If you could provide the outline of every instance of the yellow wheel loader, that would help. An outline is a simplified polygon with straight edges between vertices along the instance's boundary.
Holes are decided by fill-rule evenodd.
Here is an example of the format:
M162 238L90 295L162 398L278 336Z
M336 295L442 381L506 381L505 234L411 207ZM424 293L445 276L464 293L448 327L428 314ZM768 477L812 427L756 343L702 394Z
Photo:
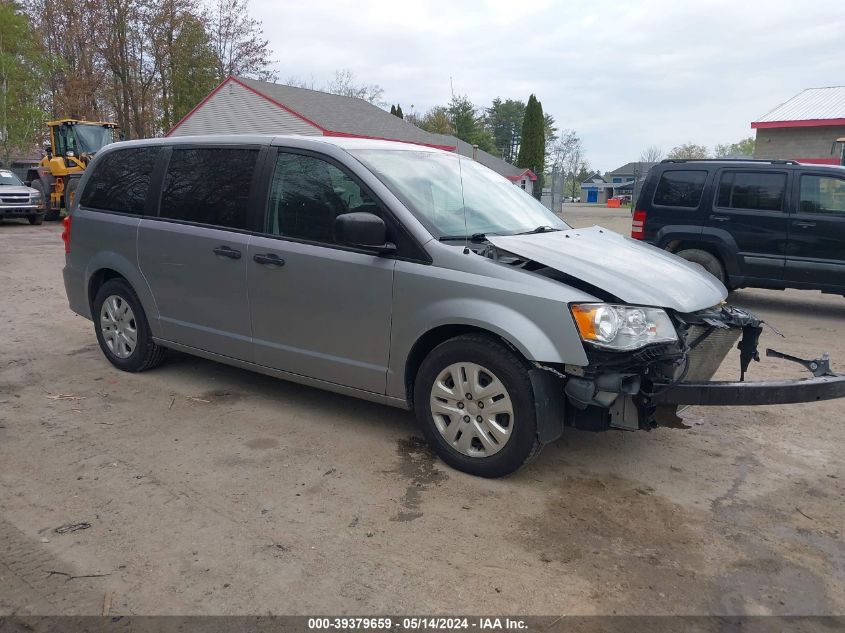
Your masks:
M47 122L50 132L50 141L45 147L45 154L36 168L28 170L26 181L31 187L39 191L44 202L46 220L59 220L62 209L69 209L80 178L94 154L106 145L114 141L117 127L114 123L88 121L68 118Z

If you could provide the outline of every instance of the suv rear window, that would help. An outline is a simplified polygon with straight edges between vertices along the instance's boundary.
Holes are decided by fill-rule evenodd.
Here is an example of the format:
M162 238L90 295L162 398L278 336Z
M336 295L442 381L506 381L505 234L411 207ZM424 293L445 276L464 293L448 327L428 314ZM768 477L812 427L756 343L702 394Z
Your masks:
M247 211L251 180L258 156L258 149L236 148L174 148L169 163L164 183L160 207L160 217L228 228L247 229Z
M142 215L151 178L160 149L159 147L143 147L111 151L97 163L84 188L80 201L81 206L97 209L130 214Z
M687 208L697 208L700 202L707 176L707 171L691 170L666 170L661 176L656 189L653 202L656 205Z
M723 208L728 208L765 211L782 211L786 184L786 173L735 172L731 171L722 174L720 181L717 206Z

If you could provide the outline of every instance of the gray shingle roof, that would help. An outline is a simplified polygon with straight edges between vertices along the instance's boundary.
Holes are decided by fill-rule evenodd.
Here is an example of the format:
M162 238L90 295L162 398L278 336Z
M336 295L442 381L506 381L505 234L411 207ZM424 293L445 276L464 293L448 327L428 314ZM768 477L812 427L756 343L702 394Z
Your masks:
M326 131L452 148L461 155L473 157L473 146L451 135L432 134L360 98L337 95L329 93L240 77L235 77L237 81L300 115ZM527 171L479 149L475 158L482 164L506 177L516 179Z
M633 175L635 172L641 175L646 173L657 163L651 162L630 162L612 171L608 172L609 175L624 175L628 174Z

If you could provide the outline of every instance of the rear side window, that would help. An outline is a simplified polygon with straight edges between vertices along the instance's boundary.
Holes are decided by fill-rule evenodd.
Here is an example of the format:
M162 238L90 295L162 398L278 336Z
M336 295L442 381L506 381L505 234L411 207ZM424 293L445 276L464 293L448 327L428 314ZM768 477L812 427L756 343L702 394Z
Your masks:
M656 189L653 201L655 205L689 208L697 208L700 202L707 176L707 171L699 170L667 170L661 176Z
M800 211L804 213L828 213L841 214L845 213L845 179L834 177L829 177L813 175L802 175L800 181Z
M142 148L123 149L110 152L97 163L84 188L80 201L80 206L123 213L140 215L144 213L145 202L156 160L160 151L160 147L140 147Z
M232 148L173 148L164 182L160 206L160 217L228 228L247 229L247 213L250 185L258 154L258 149Z
M782 211L786 185L786 173L727 172L721 175L717 203L718 207L750 210L769 211Z

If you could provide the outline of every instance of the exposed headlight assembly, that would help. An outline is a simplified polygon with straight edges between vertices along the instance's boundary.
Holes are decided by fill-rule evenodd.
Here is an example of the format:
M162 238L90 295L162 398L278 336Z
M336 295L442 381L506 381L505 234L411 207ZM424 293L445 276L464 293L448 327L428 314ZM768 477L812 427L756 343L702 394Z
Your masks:
M621 351L638 349L650 344L677 341L677 333L669 317L663 309L655 308L594 303L592 304L572 304L570 309L583 341L587 342L597 347Z

